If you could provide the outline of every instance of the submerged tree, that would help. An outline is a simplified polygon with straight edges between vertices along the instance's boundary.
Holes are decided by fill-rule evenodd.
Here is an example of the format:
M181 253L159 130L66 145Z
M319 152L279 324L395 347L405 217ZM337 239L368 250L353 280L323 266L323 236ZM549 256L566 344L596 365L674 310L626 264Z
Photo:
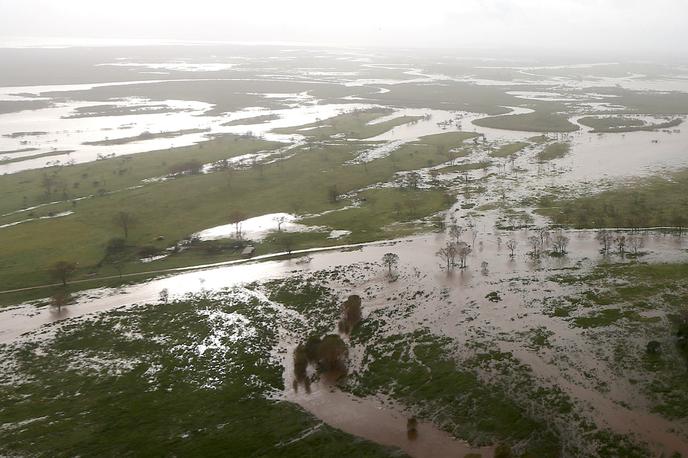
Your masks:
M601 253L605 254L609 253L614 242L614 237L613 233L607 230L600 230L595 237L601 245Z
M632 253L637 256L645 245L645 240L643 236L639 235L632 235L627 238L627 244Z
M69 292L68 292L66 288L61 288L52 295L51 300L51 305L61 311L61 307L67 304L71 301L71 296Z
M623 256L625 254L626 244L626 236L622 235L618 235L620 236L615 237L614 242L617 248L618 253Z
M393 271L397 266L399 261L399 257L397 254L389 252L384 254L382 258L383 265L387 268L388 272L387 274L389 278L393 278Z
M442 260L446 267L447 271L450 271L454 269L457 252L456 245L449 241L446 245L436 252L436 256Z
M552 243L553 249L555 254L560 255L564 255L567 253L567 249L570 239L560 230L555 233Z
M530 236L528 239L531 249L531 250L528 254L534 258L540 258L543 248L543 242L541 237L537 235L533 236Z
M459 242L456 248L456 252L459 259L459 267L463 269L467 267L467 259L468 255L472 252L471 246L464 242Z
M513 258L514 256L515 249L516 249L518 244L516 240L512 239L509 239L506 243L507 250L508 248L510 252L510 257Z

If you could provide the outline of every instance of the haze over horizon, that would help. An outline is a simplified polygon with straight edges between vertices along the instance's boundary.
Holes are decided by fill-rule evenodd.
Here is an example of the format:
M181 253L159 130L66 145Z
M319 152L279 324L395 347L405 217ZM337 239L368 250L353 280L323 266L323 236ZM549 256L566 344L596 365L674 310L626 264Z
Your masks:
M651 3L634 0L566 0L554 2L543 0L469 0L458 2L431 0L422 3L352 0L341 8L334 8L331 4L309 0L286 2L267 0L227 4L218 0L199 0L191 5L185 2L154 0L143 2L128 0L110 3L69 0L58 3L46 0L11 1L0 0L0 44L5 47L58 44L75 45L190 42L304 43L333 46L425 48L507 52L516 50L548 54L633 57L685 57L685 52L675 45L688 39L684 21L688 14L688 3L680 0L658 0Z

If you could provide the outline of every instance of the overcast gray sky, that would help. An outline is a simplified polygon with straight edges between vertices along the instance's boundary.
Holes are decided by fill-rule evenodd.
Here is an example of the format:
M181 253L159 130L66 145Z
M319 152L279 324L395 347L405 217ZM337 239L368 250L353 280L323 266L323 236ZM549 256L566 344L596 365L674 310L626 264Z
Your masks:
M196 41L302 42L341 45L472 48L524 48L574 51L579 50L662 52L685 55L688 39L688 0L372 0L259 0L241 1L219 0L0 0L0 42L7 43L22 38L72 40L80 38L103 39L155 39Z

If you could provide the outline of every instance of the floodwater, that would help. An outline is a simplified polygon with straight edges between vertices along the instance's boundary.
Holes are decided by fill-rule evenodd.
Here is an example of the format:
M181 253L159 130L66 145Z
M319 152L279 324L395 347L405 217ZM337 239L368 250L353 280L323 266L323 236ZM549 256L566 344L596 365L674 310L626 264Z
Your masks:
M404 290L449 291L450 297L442 299L434 296L415 311L397 330L401 332L427 326L460 342L468 340L465 322L467 312L472 314L472 327L512 333L523 329L545 325L566 341L577 338L564 322L528 312L529 302L544 295L542 284L515 295L503 292L504 302L493 304L483 299L491 291L500 290L513 279L533 277L543 283L553 270L580 267L584 271L605 260L591 231L570 231L569 256L562 258L545 258L539 263L525 255L529 232L500 233L489 230L479 233L466 270L449 275L440 269L435 253L446 240L442 233L371 244L355 249L313 252L309 263L300 263L297 259L277 261L250 262L180 273L115 290L97 290L86 292L75 305L65 306L60 313L53 309L22 306L0 312L0 342L7 343L17 340L21 334L39 330L42 325L112 309L157 301L160 290L167 289L172 298L198 292L333 268L379 262L383 254L392 251L400 256L401 281L387 283L382 268L364 283L346 286L342 296L371 284L379 285L381 293L364 303L364 309L371 310L390 306L386 299ZM426 438L438 444L433 450L438 454L466 446L427 425L421 427L418 443L406 443L403 412L372 399L361 400L316 383L311 394L294 393L287 396L330 424L345 431L386 444L399 446L415 456L433 456L424 452ZM561 373L549 363L532 364L535 375L552 380L574 398L591 406L599 423L623 433L633 432L661 448L688 444L668 429L668 423L655 415L621 406L617 401L632 401L634 391L607 394L608 401L601 404L602 395L581 378L580 383L563 383L571 378L571 373ZM645 250L650 253L643 259L649 262L688 261L688 240L656 233L646 236ZM511 260L504 244L508 236L518 241L517 256ZM517 356L529 364L538 355L516 352ZM596 368L594 359L577 361L585 368ZM563 293L562 286L548 282L547 289ZM483 304L479 309L465 308L472 302ZM488 262L486 276L479 264Z
M291 369L287 363L285 370L285 399L298 405L326 423L356 436L387 446L399 448L411 456L419 458L447 458L462 457L470 453L478 453L485 458L493 457L493 447L474 448L462 441L456 439L446 432L441 430L431 423L418 420L417 435L413 440L408 437L406 423L411 416L403 408L388 400L383 401L377 398L362 398L353 396L338 389L330 383L321 380L311 384L308 393L302 385L296 392L292 387Z
M195 235L201 240L215 240L227 238L244 238L250 240L262 240L271 232L282 230L290 232L296 232L314 230L313 227L303 225L295 222L297 218L295 215L286 213L273 213L247 219L240 221L236 224L230 224L218 226L201 231ZM239 229L239 234L237 234L237 225Z
M269 132L276 128L298 126L370 106L365 104L305 104L292 108L273 110L257 107L236 112L226 116L211 116L204 114L213 106L206 103L168 100L163 102L137 98L111 102L118 107L152 105L169 107L170 113L147 113L117 116L98 116L78 118L69 118L76 108L94 106L98 104L82 102L70 102L53 107L16 113L0 114L0 157L14 158L58 151L70 151L70 153L32 159L0 165L0 174L15 173L24 170L44 167L58 160L61 164L89 162L97 159L99 155L123 155L191 145L207 140L210 136L227 133L243 135L249 133L272 141L289 142L301 136L276 134ZM227 122L264 115L277 115L277 119L264 123L256 124L224 126ZM197 128L200 132L182 133L171 138L136 138L142 135L183 131ZM127 143L103 145L84 143L115 139L132 138ZM41 135L10 138L16 132L47 132ZM30 147L33 150L20 153L1 153ZM279 94L289 98L292 94Z
M489 211L472 220L477 231L471 252L466 269L447 273L434 253L448 241L445 234L433 234L350 247L303 250L303 257L284 260L260 259L178 270L149 281L116 289L101 289L83 292L74 304L58 310L23 304L0 311L0 345L22 340L24 334L40 333L66 322L116 308L157 302L161 290L167 290L171 297L343 267L354 271L363 264L377 264L387 251L400 255L399 281L390 283L379 266L363 280L336 286L342 297L374 285L376 293L365 298L364 312L391 307L390 299L415 291L431 291L430 299L419 305L405 321L396 323L388 332L407 332L426 326L462 345L478 337L479 330L496 337L542 326L555 331L555 344L576 349L567 355L572 367L558 363L554 353L531 351L518 342L497 340L495 344L532 368L538 380L560 388L583 407L599 425L646 441L655 453L688 450L687 429L648 412L640 391L599 361L585 336L562 320L533 312L532 303L576 291L548 279L555 272L585 273L600 263L625 261L619 255L601 256L594 231L564 231L570 239L567 256L559 258L545 257L537 261L526 255L531 230L501 231L494 229L499 212ZM71 119L75 109L99 104L67 100L49 108L0 115L0 151L36 148L31 151L7 154L11 158L72 149L72 153L0 165L0 174L41 167L53 161L85 162L95 160L98 154L128 154L194 144L218 133L251 134L290 145L297 144L303 136L274 134L273 129L308 124L355 110L381 106L352 97L358 103L324 103L306 93L260 93L264 99L281 99L289 108L273 110L258 106L219 116L206 115L212 104L174 100L158 101L137 98L107 101L116 107L163 106L170 112ZM533 160L540 147L529 148L512 160L495 160L488 173L510 162L521 171L516 180L498 175L485 193L473 199L477 205L493 202L497 191L492 184L507 186L511 198L528 197L548 186L598 183L688 166L688 129L618 134L593 134L584 125L580 131L557 136L573 145L571 153L542 167ZM477 452L492 457L491 448L475 450L431 424L420 422L418 439L411 441L406 437L406 409L382 398L356 398L323 381L312 384L310 393L287 390L283 395L330 425L369 440L399 448L413 456L443 457ZM419 121L398 126L365 142L382 142L357 158L364 161L383 157L402 145L428 135L461 130L483 134L488 144L522 141L539 134L479 127L472 123L484 114L430 109L397 108L377 123L403 116L423 116ZM509 92L519 99L541 101L576 101L564 87L606 87L616 83L647 88L659 83L639 76L578 80L538 75L543 68L519 68L525 80L530 77L540 86L553 85L551 90ZM356 73L327 71L311 72L313 77L343 80L346 87L467 80L426 73L412 67L404 68L405 78L358 78ZM688 262L688 240L655 232L644 234L644 262ZM276 212L240 222L243 237L257 241L278 227L287 231L314 230L298 223L295 215ZM124 62L110 65L174 71L221 71L231 69L234 63L205 67L183 61L160 64ZM88 89L99 84L24 88L0 88L0 100L33 100L41 98L18 94ZM188 129L203 129L204 132L104 146L83 143ZM232 237L235 226L230 224L207 229L197 234L203 240ZM480 143L462 163L489 159L487 147ZM580 102L601 112L620 108L609 104ZM509 239L517 241L516 257L510 257L504 243ZM495 303L484 300L488 292L502 292L503 301ZM511 115L531 113L532 109L509 106ZM686 87L686 82L673 79L663 88ZM468 213L456 205L448 214L463 217ZM252 123L249 118L273 116L268 122ZM332 239L348 233L330 227ZM610 96L587 93L584 99L602 99ZM18 132L46 132L40 135L10 136ZM596 383L603 382L611 388L603 394ZM475 180L485 171L472 171L468 175ZM490 80L472 79L475 84L491 84ZM284 371L289 383L289 364ZM222 125L237 120L237 126Z

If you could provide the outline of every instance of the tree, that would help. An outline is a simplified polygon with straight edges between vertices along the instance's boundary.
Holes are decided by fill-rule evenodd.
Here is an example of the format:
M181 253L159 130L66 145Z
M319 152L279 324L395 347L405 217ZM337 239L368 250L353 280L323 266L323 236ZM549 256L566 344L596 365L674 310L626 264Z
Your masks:
M465 228L456 224L453 221L449 228L449 234L454 243L458 243L461 239L464 232L465 232Z
M318 347L318 357L319 369L324 372L346 372L347 366L348 349L345 342L337 334L332 334L324 337Z
M646 347L646 351L648 354L655 355L659 354L661 351L661 344L657 341L652 340L647 343Z
M320 337L314 335L309 337L306 341L305 346L306 357L307 357L309 363L314 364L318 363L319 353L319 347L321 343Z
M509 249L510 253L510 257L513 258L514 256L515 249L516 249L518 244L516 240L512 239L509 239L506 243L506 247Z
M136 220L134 216L129 213L124 211L119 211L113 218L113 222L116 226L122 230L124 235L124 239L127 240L129 235L129 232L132 226L136 225Z
M470 228L470 233L472 241L471 246L475 246L475 242L477 237L479 233L477 229L473 226L469 226Z
M406 175L406 184L408 188L409 189L413 190L417 190L419 186L419 183L421 178L419 173L414 171L410 172Z
M640 235L632 235L627 238L627 245L634 255L638 255L640 251L645 245L645 239Z
M77 267L75 263L66 261L58 261L50 267L50 272L52 277L58 280L62 283L63 287L67 287L67 281L71 275L75 272Z
M617 248L618 253L622 256L625 252L626 242L626 237L623 235L618 235L614 240L614 242Z
M361 298L357 295L350 295L341 307L341 318L338 324L339 331L348 335L362 319L361 304Z
M391 279L393 276L393 270L398 264L399 260L399 256L394 253L385 253L382 258L383 265L388 269L388 275Z
M557 231L554 236L552 245L555 253L559 255L563 255L566 254L569 241L569 237L564 235L563 231Z
M676 229L679 236L681 236L684 230L684 229L686 222L686 218L682 212L678 211L673 214L671 219L671 223Z
M51 299L51 306L57 307L58 311L61 311L61 307L67 304L71 301L71 296L66 289L62 288L54 293Z
M602 247L601 249L602 253L606 254L609 252L614 241L614 236L611 231L605 230L600 230L595 237L601 245Z
M241 224L246 218L245 214L239 210L234 210L230 213L229 218L230 224L233 224L235 228L235 234L236 238L241 239Z
M468 255L472 252L471 246L464 242L459 242L456 247L456 252L460 263L459 267L463 269L463 268L467 267L467 259Z
M273 219L277 224L277 228L278 232L281 232L281 226L287 221L287 217L283 215L280 215L273 218Z
M274 239L278 246L280 246L287 254L291 255L295 244L295 240L296 234L283 232L275 235Z
M545 249L543 248L548 244L550 236L550 231L549 233L548 229L543 227L536 230L537 235L540 239L540 245L541 249Z
M293 360L294 374L297 381L301 381L305 379L307 375L308 359L305 346L303 344L299 344L295 349L293 355Z
M541 255L543 247L543 242L540 236L535 235L528 238L531 249L529 253L533 258L539 258Z
M124 238L116 237L109 240L106 246L106 257L119 253L123 252L126 248L126 242Z
M437 251L436 255L445 263L447 271L453 270L455 265L455 261L457 254L457 249L455 244L449 241L444 247Z

